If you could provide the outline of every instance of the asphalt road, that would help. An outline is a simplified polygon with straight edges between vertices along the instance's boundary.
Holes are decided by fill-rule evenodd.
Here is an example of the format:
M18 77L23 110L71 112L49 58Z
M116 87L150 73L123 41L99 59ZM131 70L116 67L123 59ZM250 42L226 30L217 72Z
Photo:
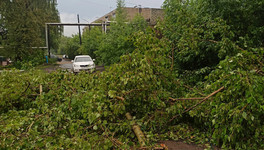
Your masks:
M61 62L57 62L58 65L59 63L59 67L63 69L65 69L71 71L72 67L72 62L70 60L66 59L62 59L62 61Z

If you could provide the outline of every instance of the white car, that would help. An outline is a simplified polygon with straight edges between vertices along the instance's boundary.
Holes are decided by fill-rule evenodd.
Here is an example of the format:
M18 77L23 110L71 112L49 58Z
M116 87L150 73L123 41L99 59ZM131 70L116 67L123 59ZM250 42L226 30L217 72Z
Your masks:
M72 69L74 73L76 73L82 71L86 71L90 70L95 69L95 65L94 61L96 60L92 59L89 55L79 55L74 57L76 58L73 61L72 59L73 65Z

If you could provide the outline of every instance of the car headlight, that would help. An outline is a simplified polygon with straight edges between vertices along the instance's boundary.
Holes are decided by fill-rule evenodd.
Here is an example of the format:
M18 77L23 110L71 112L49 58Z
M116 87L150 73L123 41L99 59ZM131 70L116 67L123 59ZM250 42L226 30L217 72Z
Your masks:
M73 65L73 67L80 67L77 65Z

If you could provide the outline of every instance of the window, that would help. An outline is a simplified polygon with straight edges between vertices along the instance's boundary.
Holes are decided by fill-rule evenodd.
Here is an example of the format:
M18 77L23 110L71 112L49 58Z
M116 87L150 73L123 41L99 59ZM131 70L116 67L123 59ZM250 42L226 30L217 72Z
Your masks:
M84 62L91 61L93 60L89 57L77 57L75 60L75 62Z

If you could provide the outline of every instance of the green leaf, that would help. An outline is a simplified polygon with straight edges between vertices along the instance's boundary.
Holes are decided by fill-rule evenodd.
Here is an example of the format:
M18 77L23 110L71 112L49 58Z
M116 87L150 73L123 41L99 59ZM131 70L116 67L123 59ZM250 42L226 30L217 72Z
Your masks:
M253 122L254 120L254 116L252 114L251 119Z
M242 115L243 118L247 120L247 113L245 112L243 112Z
M108 93L108 94L110 98L114 98L115 96L116 91L110 90Z
M215 123L215 119L213 119L212 122L213 126Z
M95 130L99 129L98 128L97 125L93 126L94 131Z

